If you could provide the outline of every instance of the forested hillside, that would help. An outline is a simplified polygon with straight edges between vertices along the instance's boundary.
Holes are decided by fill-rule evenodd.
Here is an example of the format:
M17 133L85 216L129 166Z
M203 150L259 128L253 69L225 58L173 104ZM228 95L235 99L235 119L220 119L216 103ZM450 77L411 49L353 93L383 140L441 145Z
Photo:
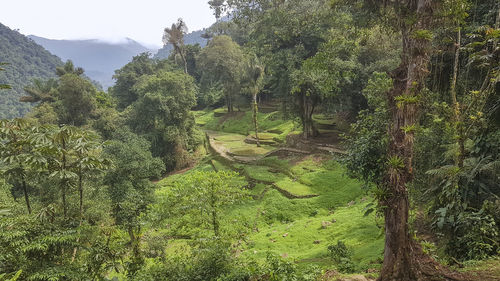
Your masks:
M179 18L157 35L173 48L166 59L157 59L144 52L114 72L115 83L107 92L97 89L71 61L55 69L53 79L38 80L27 88L22 100L36 105L24 118L0 120L0 280L217 281L500 281L500 3L496 0L474 1L403 0L383 1L347 0L219 0L208 2L219 22L205 31L207 45L191 45L186 38L188 23ZM0 92L9 87L1 81Z
M19 102L19 98L25 94L23 88L31 83L34 78L45 79L55 77L55 71L56 67L62 65L62 61L57 56L53 55L36 43L18 32L10 29L10 28L0 23L0 62L10 63L4 67L5 71L0 72L0 83L6 83L11 85L12 89L3 91L0 96L0 118L5 118L22 117L32 108L30 104Z
M126 38L125 42L111 43L95 40L56 40L48 39L32 35L27 37L29 37L52 53L64 60L71 60L77 65L84 68L88 77L100 83L106 91L108 87L113 85L112 77L115 70L120 68L128 62L135 56L141 53L150 51L148 49L132 39Z

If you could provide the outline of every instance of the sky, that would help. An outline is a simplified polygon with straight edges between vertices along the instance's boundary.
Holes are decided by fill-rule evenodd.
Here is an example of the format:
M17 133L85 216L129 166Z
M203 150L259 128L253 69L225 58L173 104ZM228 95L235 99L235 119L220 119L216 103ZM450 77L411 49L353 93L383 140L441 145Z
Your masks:
M187 24L189 32L208 27L215 21L213 14L208 5L208 0L1 0L0 22L12 29L19 29L19 32L25 35L34 35L51 39L99 39L111 42L116 42L127 37L144 44L148 47L161 47L162 41L163 29L175 22L181 17Z

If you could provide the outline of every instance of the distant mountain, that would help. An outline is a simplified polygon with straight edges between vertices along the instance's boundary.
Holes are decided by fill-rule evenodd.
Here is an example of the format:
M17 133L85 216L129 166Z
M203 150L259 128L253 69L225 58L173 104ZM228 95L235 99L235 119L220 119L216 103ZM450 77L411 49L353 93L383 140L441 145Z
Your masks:
M200 44L201 47L205 47L207 44L207 39L200 37L205 33L205 29L201 30L195 31L185 35L184 39L184 43L187 45L191 45ZM173 45L169 44L159 49L154 58L159 59L164 59L168 58L170 54L173 50Z
M0 84L8 84L13 88L10 90L0 90L0 119L7 118L21 117L28 112L32 105L28 103L23 103L19 102L19 98L25 95L23 88L30 83L34 78L45 79L57 76L55 75L55 68L63 63L57 56L53 55L30 39L16 31L12 30L7 26L0 24L0 62L5 62L10 64L2 67L6 71L0 71Z
M148 52L150 50L132 39L126 38L124 42L116 43L110 43L94 39L88 40L56 40L48 39L32 35L27 36L44 47L52 53L58 56L64 60L72 60L76 66L84 68L87 76L98 82L106 89L114 84L112 77L115 70L120 68L131 61L132 57L144 52Z

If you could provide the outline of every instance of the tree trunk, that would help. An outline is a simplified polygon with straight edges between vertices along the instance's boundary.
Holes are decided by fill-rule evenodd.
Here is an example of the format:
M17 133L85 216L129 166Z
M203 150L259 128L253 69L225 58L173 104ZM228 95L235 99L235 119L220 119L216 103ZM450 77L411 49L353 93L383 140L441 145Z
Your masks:
M382 184L385 196L380 202L385 214L385 237L384 260L379 280L384 281L417 280L432 280L426 273L419 260L422 253L420 248L410 237L408 224L409 206L407 185L411 182L413 177L414 131L406 129L418 125L419 110L418 101L424 87L425 79L428 74L429 53L431 45L430 39L425 36L419 36L415 32L429 29L432 21L432 0L418 0L399 7L400 24L403 48L401 65L391 73L393 80L393 89L389 91L387 95L389 107L391 111L392 121L389 132L388 168ZM416 20L412 23L407 24L406 18L411 15L416 16Z
M219 226L217 218L217 212L214 207L212 210L212 219L214 234L217 238L219 235Z
M80 221L80 225L83 218L83 178L81 165L80 164L78 171L78 180L79 198L79 207Z
M66 194L66 190L67 180L65 177L62 181L61 189L62 195L63 212L65 219L67 216L67 209ZM66 143L63 136L62 143L62 147L63 151L62 158L62 170L66 171Z
M230 93L226 93L226 102L228 113L234 112L233 111L232 97Z
M451 85L450 86L450 92L453 105L454 115L454 123L455 131L459 147L459 151L455 162L460 169L463 168L464 161L465 155L465 143L466 139L462 121L460 105L457 100L456 89L456 85L459 67L459 60L461 41L461 29L459 26L457 33L457 39L455 47L455 51L454 66Z
M30 213L31 215L32 211L29 199L27 188L26 181L23 175L22 177L22 186L24 194L26 204L28 212L29 215Z
M317 134L316 128L314 126L312 118L313 112L314 114L315 105L310 96L308 96L305 94L301 94L302 98L301 103L301 117L303 125L303 137L306 139L316 136Z
M253 112L253 120L255 132L255 135L257 147L260 147L260 141L258 135L258 124L257 115L258 111L257 96L257 91L254 91L253 96L253 106L252 104Z
M184 53L182 49L181 48L180 53L181 57L183 61L184 66L184 70L185 74L188 74L187 63L187 61Z

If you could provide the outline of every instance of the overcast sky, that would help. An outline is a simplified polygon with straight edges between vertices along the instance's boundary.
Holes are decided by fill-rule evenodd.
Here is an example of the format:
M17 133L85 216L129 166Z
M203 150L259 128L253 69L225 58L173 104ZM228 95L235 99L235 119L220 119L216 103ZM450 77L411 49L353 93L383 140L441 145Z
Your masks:
M170 25L180 17L184 19L190 31L194 31L210 26L215 20L212 12L207 4L208 0L1 0L0 23L6 25L12 29L18 29L24 35L35 35L52 39L103 39L109 41L115 41L127 37L146 44L150 47L154 46L158 47L162 45L161 40L164 28Z

